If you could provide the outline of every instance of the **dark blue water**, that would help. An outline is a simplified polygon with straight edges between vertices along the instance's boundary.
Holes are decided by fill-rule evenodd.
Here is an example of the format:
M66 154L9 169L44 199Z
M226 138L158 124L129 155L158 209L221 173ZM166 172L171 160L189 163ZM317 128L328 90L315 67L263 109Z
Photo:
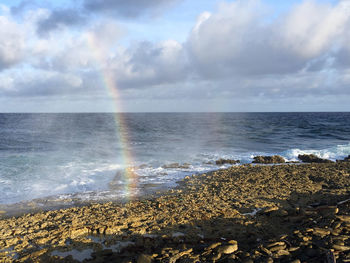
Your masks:
M211 170L220 168L210 163L221 157L239 159L243 162L250 162L254 155L263 154L267 155L279 154L290 160L296 160L299 153L314 153L324 158L339 159L350 154L350 113L128 113L123 115L125 124L123 137L129 138L127 144L120 144L120 136L114 114L0 114L0 204L11 203L54 195L61 198L74 194L78 198L117 198L131 194L125 190L128 183L125 179L116 177L116 173L126 168L123 153L126 147L132 153L131 166L145 165L135 171L138 177L138 188L130 190L142 194L142 189L146 184L171 185L177 180L189 174ZM175 163L188 163L189 167L177 168L161 168L166 164ZM109 183L112 181L122 187L111 190Z

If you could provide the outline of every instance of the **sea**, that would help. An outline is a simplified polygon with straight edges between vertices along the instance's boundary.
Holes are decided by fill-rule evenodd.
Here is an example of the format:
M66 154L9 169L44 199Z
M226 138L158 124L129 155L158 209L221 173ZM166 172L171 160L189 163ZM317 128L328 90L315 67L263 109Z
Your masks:
M45 206L48 201L57 203L115 201L133 198L176 186L176 182L187 176L225 168L231 165L216 165L215 161L221 158L240 160L241 164L250 163L255 155L281 155L288 161L297 161L298 154L313 153L320 157L333 160L342 159L350 154L350 113L331 112L327 113L311 113L118 113L70 113L0 114L0 206L26 204ZM132 170L133 176L127 176L126 169Z

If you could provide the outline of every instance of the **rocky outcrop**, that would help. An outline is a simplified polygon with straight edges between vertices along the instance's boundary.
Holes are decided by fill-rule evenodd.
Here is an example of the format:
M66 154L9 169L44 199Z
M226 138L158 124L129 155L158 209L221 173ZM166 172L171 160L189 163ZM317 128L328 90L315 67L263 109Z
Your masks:
M216 164L216 165L231 164L237 164L241 162L238 160L224 159L220 159L215 162Z
M319 157L313 154L305 154L301 155L298 155L298 159L299 159L304 162L307 163L333 163L333 161L326 159L319 158Z
M282 157L278 155L275 155L271 156L255 156L253 162L251 163L266 164L272 164L285 163L285 159Z

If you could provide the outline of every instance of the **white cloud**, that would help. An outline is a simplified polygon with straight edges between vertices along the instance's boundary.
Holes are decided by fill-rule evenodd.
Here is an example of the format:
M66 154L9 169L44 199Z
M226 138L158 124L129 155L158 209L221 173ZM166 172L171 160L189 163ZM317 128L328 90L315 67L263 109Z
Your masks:
M19 25L11 20L4 16L0 16L0 70L7 68L17 63L22 59L24 55L24 51L25 43L24 33Z
M71 94L89 97L93 100L97 96L103 96L104 88L102 83L103 75L108 74L113 77L115 84L128 99L142 98L163 100L168 99L180 100L184 98L196 100L248 98L256 97L280 99L309 96L315 97L349 95L350 42L350 1L341 1L333 5L305 0L279 17L272 19L267 7L259 0L238 0L233 2L222 2L214 11L201 13L189 33L187 41L183 43L173 40L154 42L148 40L135 42L123 47L120 42L126 32L114 18L95 19L78 28L71 26L77 21L56 17L59 13L44 9L29 10L24 13L21 20L14 19L9 11L0 17L0 91L3 96L62 96ZM44 21L48 22L47 34L37 36L37 26ZM101 10L115 3L109 2ZM102 3L97 0L89 3Z
M350 1L340 1L337 5L333 6L329 4L323 4L308 0L295 7L288 15L280 28L283 39L286 46L291 48L300 55L310 58L317 56L332 49L344 44L343 37L349 30L350 22Z

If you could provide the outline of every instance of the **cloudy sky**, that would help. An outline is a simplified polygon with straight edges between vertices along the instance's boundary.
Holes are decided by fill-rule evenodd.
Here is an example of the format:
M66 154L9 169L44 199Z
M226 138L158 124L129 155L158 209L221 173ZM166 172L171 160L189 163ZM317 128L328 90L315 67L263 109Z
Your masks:
M135 112L210 111L350 111L350 0L242 0L228 1L200 0L60 0L0 0L0 112L96 112L127 111Z

